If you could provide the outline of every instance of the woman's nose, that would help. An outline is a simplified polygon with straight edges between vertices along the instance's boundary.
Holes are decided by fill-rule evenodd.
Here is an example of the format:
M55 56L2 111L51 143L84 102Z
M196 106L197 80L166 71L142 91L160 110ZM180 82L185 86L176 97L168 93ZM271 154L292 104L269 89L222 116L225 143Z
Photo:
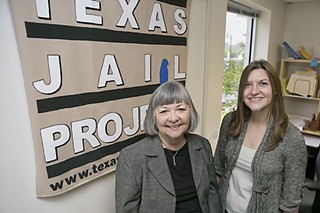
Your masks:
M177 120L178 118L178 114L177 116L176 112L171 112L169 118L169 120L173 122Z
M257 84L253 84L251 87L250 92L253 94L257 94L259 92L259 88Z

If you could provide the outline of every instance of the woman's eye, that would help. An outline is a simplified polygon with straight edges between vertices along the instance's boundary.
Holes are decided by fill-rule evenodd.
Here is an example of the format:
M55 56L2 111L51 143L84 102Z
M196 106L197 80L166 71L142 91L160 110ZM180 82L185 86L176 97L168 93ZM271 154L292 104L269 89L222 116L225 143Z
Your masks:
M262 86L264 86L268 85L268 82L265 82L264 81L260 82L261 87Z
M187 109L183 108L178 108L179 111L185 111Z
M168 111L166 110L162 110L161 109L160 114L164 114Z

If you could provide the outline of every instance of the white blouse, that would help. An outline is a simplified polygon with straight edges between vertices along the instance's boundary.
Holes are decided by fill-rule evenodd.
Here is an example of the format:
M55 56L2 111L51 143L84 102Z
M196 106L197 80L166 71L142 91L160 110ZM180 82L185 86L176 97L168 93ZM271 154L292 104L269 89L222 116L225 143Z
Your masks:
M231 213L244 213L246 210L248 204L251 197L253 181L252 177L251 166L253 158L255 154L256 150L242 145L242 147L235 168L233 169L229 184L226 201L226 210Z

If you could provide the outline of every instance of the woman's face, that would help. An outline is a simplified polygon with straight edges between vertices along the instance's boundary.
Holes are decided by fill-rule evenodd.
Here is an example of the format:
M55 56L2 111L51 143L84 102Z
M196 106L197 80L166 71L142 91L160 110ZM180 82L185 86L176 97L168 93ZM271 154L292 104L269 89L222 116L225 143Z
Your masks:
M272 87L270 83L270 81L266 72L264 69L255 69L249 74L244 91L244 93L243 100L246 105L246 106L250 108L252 112L255 112L268 111L271 106L271 104L273 96Z
M156 115L156 122L158 130L159 135L162 140L166 140L166 142L175 142L184 137L184 133L185 133L189 126L190 120L190 110L188 105L182 102L183 103L177 103L166 105L158 106L155 111Z

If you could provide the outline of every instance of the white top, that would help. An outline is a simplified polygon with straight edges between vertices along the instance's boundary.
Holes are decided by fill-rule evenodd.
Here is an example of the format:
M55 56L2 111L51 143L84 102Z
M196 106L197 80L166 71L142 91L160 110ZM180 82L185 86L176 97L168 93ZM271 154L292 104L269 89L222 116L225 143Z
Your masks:
M229 184L226 200L226 210L231 213L243 213L246 211L249 201L251 197L253 181L252 177L251 166L253 158L255 154L256 150L242 145L242 147L235 168L233 169Z

